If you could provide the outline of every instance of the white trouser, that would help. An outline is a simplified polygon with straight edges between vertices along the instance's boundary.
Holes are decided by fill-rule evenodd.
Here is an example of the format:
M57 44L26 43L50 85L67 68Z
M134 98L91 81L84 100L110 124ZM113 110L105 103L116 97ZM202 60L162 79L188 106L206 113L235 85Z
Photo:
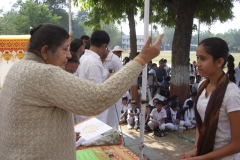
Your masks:
M108 107L108 112L106 118L106 124L112 127L113 128L118 129L119 121L119 117L121 113L121 102L120 100L115 103L117 104L115 104L109 108Z
M156 123L159 123L157 122L150 121L149 120L148 125L152 131L153 129L154 131L154 127ZM165 130L165 124L163 123L164 124L159 124L158 126L160 130Z
M174 123L169 123L165 124L166 129L168 129L172 131L177 130L178 130L178 126L173 124Z
M138 116L130 117L130 115L127 119L128 125L132 125L135 121L135 126L137 126L138 120Z
M191 120L186 120L188 121L184 121L184 125L187 127L195 126L191 123L196 123L196 121L194 120L189 121Z

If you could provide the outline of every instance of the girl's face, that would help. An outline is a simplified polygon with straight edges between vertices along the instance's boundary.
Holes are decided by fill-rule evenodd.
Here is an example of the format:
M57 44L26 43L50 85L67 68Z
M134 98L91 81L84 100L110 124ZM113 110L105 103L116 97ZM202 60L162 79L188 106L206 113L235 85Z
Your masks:
M46 59L45 63L50 64L61 67L63 69L65 69L66 63L67 65L68 59L69 59L71 58L71 54L69 50L70 42L70 40L68 39L60 46L59 46L55 52L56 53L52 53L52 51L50 50L48 50L49 53L47 55L47 61Z
M198 71L201 77L204 77L213 75L217 70L222 69L221 66L219 69L219 65L217 61L218 60L214 60L213 56L207 53L202 45L201 45L197 47L196 51L196 55L197 59L196 66L198 67Z

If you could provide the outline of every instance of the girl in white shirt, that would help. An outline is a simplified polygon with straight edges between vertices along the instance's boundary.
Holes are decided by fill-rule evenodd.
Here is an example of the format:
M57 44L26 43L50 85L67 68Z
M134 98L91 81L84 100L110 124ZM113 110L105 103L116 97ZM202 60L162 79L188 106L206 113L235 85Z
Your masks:
M235 84L231 82L223 71L223 68L227 61L229 51L227 43L223 40L219 38L212 37L204 40L198 46L196 51L198 71L201 77L208 77L199 85L198 94L196 98L195 119L196 117L196 136L195 145L193 150L182 155L182 159L195 160L215 159L228 160L240 160L240 127L239 123L240 119L240 90Z

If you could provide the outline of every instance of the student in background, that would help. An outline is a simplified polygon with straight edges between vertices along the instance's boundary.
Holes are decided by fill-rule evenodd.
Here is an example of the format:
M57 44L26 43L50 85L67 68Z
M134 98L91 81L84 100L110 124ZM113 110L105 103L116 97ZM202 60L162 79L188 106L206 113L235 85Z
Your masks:
M77 39L73 39L71 43L70 44L70 50L69 48L70 52L71 52L75 54L75 56L76 54L79 59L82 52L83 54L84 50L84 45L82 41L83 40Z
M192 83L192 92L197 92L198 88L198 86L201 80L201 76L200 75L196 75L196 81L193 85Z
M178 111L178 106L177 102L171 102L170 105L169 105L165 108L167 116L167 118L165 120L165 125L166 129L170 130L171 131L178 130L179 123L180 121L180 113Z
M128 114L127 119L128 125L128 129L132 129L134 124L134 129L138 129L139 121L139 117L140 111L137 107L137 102L133 100L132 102L131 100L131 108L128 109Z
M182 113L184 126L188 127L188 129L190 129L195 128L196 124L195 116L194 107L194 102L191 100L190 99L187 103L187 107L184 108Z
M122 101L121 112L120 119L120 123L126 122L127 113L128 107L129 109L128 104L128 99L125 95L125 97L122 97Z
M163 108L164 102L159 100L158 100L156 104L156 108L154 108L151 112L150 117L150 121L148 122L146 127L144 128L147 130L149 130L150 128L151 131L156 130L160 130L161 137L165 136L166 132L165 131L165 118L167 117L165 109Z
M193 85L195 81L195 76L190 76L190 96L193 91Z

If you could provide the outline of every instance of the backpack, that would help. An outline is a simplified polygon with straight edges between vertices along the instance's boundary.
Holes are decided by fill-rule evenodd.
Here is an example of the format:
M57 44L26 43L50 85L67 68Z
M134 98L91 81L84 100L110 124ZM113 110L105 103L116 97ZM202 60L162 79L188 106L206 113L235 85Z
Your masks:
M160 137L168 136L167 135L166 130L159 130L159 128L156 128L154 131L154 135Z

